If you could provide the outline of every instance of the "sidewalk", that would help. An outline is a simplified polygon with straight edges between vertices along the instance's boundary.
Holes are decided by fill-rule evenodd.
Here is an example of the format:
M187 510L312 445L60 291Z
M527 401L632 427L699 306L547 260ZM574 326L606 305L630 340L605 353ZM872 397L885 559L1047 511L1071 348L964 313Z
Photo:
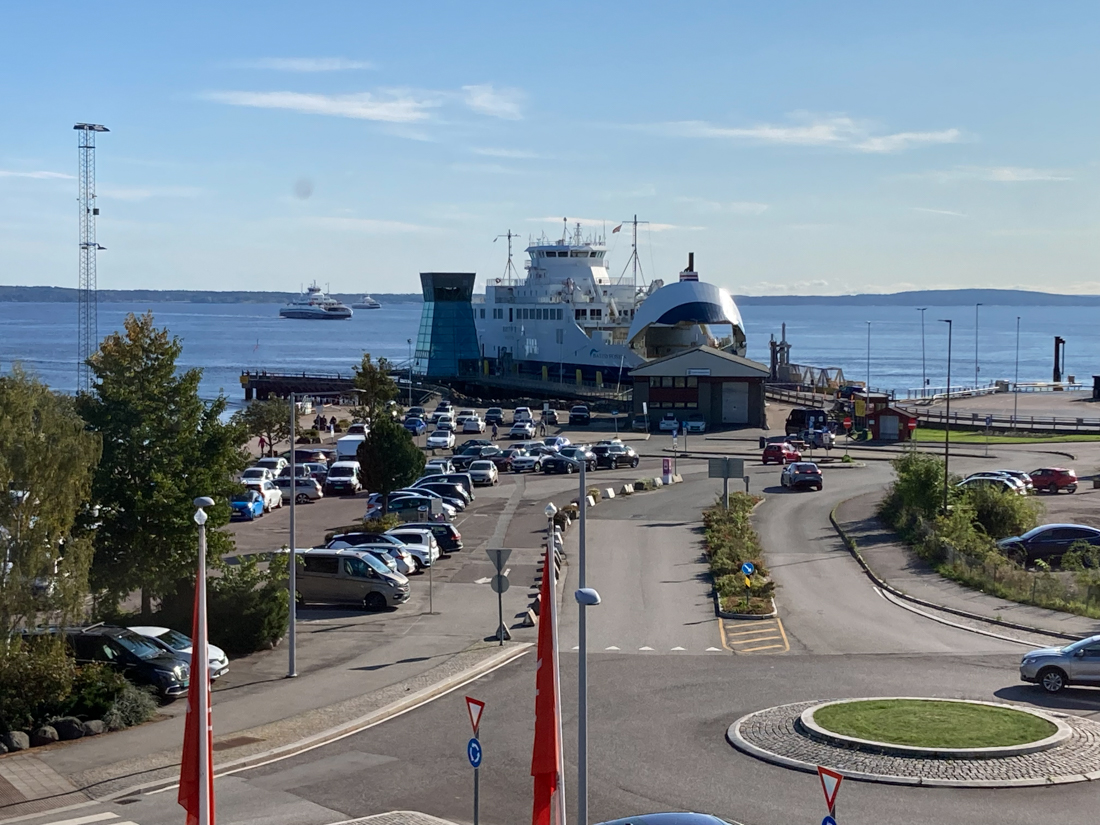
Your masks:
M907 547L899 542L896 535L876 517L876 507L883 493L872 492L843 502L835 509L835 518L838 525L855 543L866 564L877 577L904 594L950 610L961 611L985 618L992 622L1004 622L1079 637L1085 637L1100 633L1100 621L1090 618L1017 603L970 589L942 577Z

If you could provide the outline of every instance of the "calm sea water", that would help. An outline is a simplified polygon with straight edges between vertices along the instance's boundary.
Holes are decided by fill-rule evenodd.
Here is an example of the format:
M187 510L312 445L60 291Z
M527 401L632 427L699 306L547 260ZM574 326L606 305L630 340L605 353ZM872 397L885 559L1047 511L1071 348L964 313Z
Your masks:
M400 363L408 359L410 337L415 340L421 309L419 304L390 304L379 310L357 311L350 321L325 322L279 319L277 305L131 304L99 304L99 335L120 329L127 313L152 310L158 326L166 327L183 341L181 366L203 368L202 394L210 398L223 391L234 403L244 399L239 380L242 370L264 369L280 372L326 372L347 374L365 351ZM921 315L916 309L903 307L836 307L750 305L742 308L750 357L767 364L769 335L779 337L781 324L785 321L794 363L841 367L848 379L867 380L867 321L871 321L870 376L872 387L903 391L921 386ZM1015 377L1016 319L1020 315L1020 380L1051 380L1054 335L1066 338L1066 372L1086 382L1100 369L1100 329L1096 308L983 306L980 311L978 357L980 383ZM0 303L0 370L6 371L16 360L58 390L73 392L76 384L76 304ZM928 376L933 387L946 383L947 327L937 319L953 318L952 385L973 384L975 356L974 306L934 307L925 313L925 350Z

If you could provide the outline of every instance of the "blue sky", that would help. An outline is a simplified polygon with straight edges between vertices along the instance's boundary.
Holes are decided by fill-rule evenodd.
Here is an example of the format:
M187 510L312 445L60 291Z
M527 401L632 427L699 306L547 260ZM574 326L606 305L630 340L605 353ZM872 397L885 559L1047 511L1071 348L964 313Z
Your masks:
M1097 181L1100 7L1090 4L765 4L729 3L377 4L98 4L85 19L71 3L8 4L0 34L0 83L4 125L0 146L0 283L76 286L76 121L102 122L112 130L97 141L101 288L293 289L314 279L340 292L417 291L420 270L477 271L480 279L499 276L505 265L504 232L558 234L563 215L600 231L638 213L644 274L672 280L692 250L701 275L740 294L821 293L985 286L1100 293ZM612 236L612 271L627 264L629 235Z

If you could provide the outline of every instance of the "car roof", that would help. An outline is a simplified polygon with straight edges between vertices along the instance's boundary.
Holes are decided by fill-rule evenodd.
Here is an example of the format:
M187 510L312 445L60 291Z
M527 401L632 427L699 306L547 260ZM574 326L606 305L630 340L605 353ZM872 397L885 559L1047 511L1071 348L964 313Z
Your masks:
M140 634L145 635L159 636L169 632L170 628L159 626L130 626L129 629Z
M1031 534L1051 529L1063 528L1082 529L1093 531L1100 534L1100 529L1090 525L1070 523L1052 523L1040 525L1036 527L1024 534L1025 536Z

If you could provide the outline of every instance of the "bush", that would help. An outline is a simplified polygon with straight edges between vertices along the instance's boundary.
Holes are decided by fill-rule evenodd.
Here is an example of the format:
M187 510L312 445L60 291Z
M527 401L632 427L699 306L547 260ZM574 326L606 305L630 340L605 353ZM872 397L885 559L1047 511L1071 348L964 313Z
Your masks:
M0 641L0 727L3 731L31 729L46 722L49 718L63 714L73 685L75 666L62 639L52 634L26 638L14 637L5 642Z
M753 508L759 499L743 492L730 493L728 512L720 506L704 512L704 532L707 557L716 583L724 577L739 575L742 564L751 560L757 569L757 575L762 580L767 578L767 571L762 560L762 550L758 536L749 521Z
M158 703L150 688L139 688L126 681L103 717L103 721L109 730L116 731L142 724L155 716L158 709Z
M231 654L247 654L272 645L283 637L288 627L289 609L287 594L288 569L279 555L263 572L259 568L257 558L241 555L239 565L224 568L222 577L211 579L208 584L208 611L211 642Z
M891 461L897 478L880 505L879 513L882 518L905 535L922 523L934 520L941 509L944 477L944 463L939 457L912 450Z
M1037 526L1041 505L1030 498L989 486L971 486L966 489L962 496L973 508L975 522L984 529L985 533L995 540L1013 536L1019 536Z
M72 684L72 689L67 701L66 714L85 719L103 719L129 684L124 677L106 664L92 663L78 668Z
M602 499L602 495L600 489L595 487L592 487L587 489L587 495L593 498L594 503L599 503Z

